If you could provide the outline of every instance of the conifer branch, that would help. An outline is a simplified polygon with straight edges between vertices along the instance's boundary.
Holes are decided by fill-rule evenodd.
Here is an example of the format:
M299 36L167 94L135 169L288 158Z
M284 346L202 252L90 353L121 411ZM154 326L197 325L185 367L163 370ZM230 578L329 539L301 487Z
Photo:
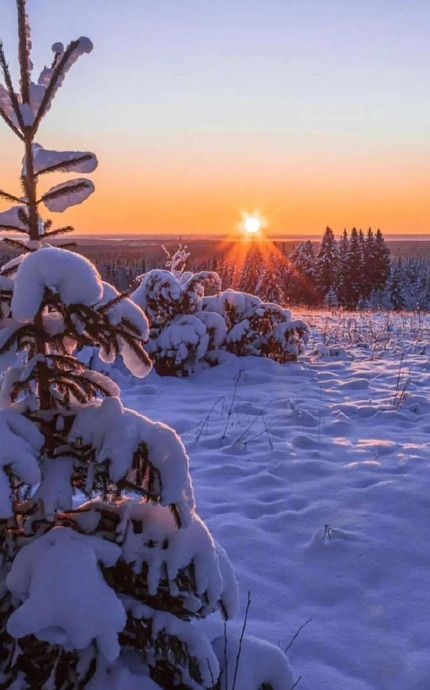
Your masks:
M0 198L5 199L5 200L22 204L24 203L23 200L16 196L5 191L0 189Z
M27 344L40 338L44 338L44 332L39 330L34 324L25 324L13 332L6 340L0 348L0 355L4 354L9 351L9 350L16 341L20 345L25 341Z
M19 249L19 250L27 253L31 253L33 251L22 242L18 240L15 240L11 238L2 238L2 242L7 245L15 249Z
M79 40L75 40L70 43L66 49L61 59L55 68L55 70L50 82L46 90L37 114L33 124L33 134L36 133L40 124L41 120L45 114L48 106L54 93L64 68L74 51L79 45Z
M0 41L0 66L3 73L6 86L11 102L14 111L21 129L24 133L25 127L22 115L17 96L14 89L12 80L9 69L4 52L3 43L4 42ZM23 140L25 138L22 136Z
M0 232L9 231L18 232L26 234L28 234L29 233L25 230L19 227L13 225L9 225L3 224L0 223Z
M89 160L93 158L93 154L84 154L84 155L76 157L72 159L55 164L45 168L35 173L39 176L45 174L56 172L67 172L71 171L74 166Z
M4 110L0 108L0 115L5 122L8 126L14 133L17 136L23 141L24 141L24 137L21 131L16 127L12 121L6 114Z
M42 234L41 239L44 238L57 236L65 234L73 231L75 229L71 226L63 226L65 227L55 229L55 230L47 232L45 231L43 235Z
M17 213L20 220L23 224L28 226L30 229L30 222L29 218L26 213L23 207L21 208L19 208Z
M74 193L82 190L88 188L90 184L89 181L82 181L77 183L62 187L51 192L48 192L41 197L36 203L39 204L42 202L46 203L46 201L54 200Z
M117 304L123 300L123 299L128 297L128 293L126 292L122 292L97 309L98 313L103 314L104 314L110 309Z
M26 198L28 198L29 194L27 180L26 176L22 175L21 174L20 180L22 191Z

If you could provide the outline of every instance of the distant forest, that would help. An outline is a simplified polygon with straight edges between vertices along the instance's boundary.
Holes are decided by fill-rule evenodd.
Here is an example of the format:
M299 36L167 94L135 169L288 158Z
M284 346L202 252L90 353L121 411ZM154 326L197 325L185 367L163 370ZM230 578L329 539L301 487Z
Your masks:
M256 294L265 301L294 306L317 307L342 307L348 309L420 310L430 312L430 242L416 242L386 241L381 231L346 230L339 239L328 226L320 241L293 242L289 241L275 242L254 240L233 242L205 240L192 240L187 242L189 257L187 267L190 271L213 270L219 274L224 289L230 287ZM127 241L86 242L76 247L76 251L90 258L97 266L104 280L112 283L122 292L136 285L136 277L154 268L164 268L168 257L161 242ZM0 266L10 260L13 251L5 247L4 254L0 258ZM174 251L178 245L170 240L166 245L168 251Z

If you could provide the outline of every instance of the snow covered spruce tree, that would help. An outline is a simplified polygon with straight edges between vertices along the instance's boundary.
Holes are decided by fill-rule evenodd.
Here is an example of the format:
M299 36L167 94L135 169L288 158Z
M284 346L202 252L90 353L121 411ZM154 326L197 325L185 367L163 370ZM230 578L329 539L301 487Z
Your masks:
M271 358L281 363L295 361L302 352L308 337L308 327L302 320L292 320L291 312L277 304L262 301L258 296L232 289L221 291L221 281L218 274L212 271L189 272L184 269L188 253L180 248L167 262L168 269L154 269L139 277L140 284L130 297L145 313L150 323L150 336L146 348L158 373L162 375L186 376L203 366L215 366L226 359L226 351L238 356L254 355ZM260 279L265 279L264 291L269 291L269 276L261 272ZM281 286L280 270L276 277L279 284L272 287L272 294ZM268 262L268 271L275 264L272 256ZM209 287L212 294L204 294ZM260 254L257 249L252 255Z
M174 431L121 406L118 387L107 377L84 368L74 354L83 345L98 346L102 357L109 362L120 352L128 369L142 378L151 366L142 345L148 334L148 321L140 308L101 280L93 265L79 255L47 243L70 228L53 228L41 215L43 206L56 213L85 200L95 188L87 178L72 179L39 194L39 179L53 172L92 172L98 163L93 153L48 151L35 142L39 127L70 67L83 54L93 50L90 40L82 37L66 46L55 43L53 64L43 69L37 82L32 82L31 43L25 0L18 0L20 87L16 93L1 44L0 55L5 84L0 87L0 115L24 146L21 195L2 191L2 197L14 205L0 215L0 227L22 237L8 242L22 253L0 275L0 364L3 371L0 392L0 688L16 690L34 689L149 690L156 688L220 688L224 657L192 622L220 609L227 618L235 609L236 587L228 560L197 515L185 449ZM288 688L292 680L286 660L274 647L251 676L255 688Z

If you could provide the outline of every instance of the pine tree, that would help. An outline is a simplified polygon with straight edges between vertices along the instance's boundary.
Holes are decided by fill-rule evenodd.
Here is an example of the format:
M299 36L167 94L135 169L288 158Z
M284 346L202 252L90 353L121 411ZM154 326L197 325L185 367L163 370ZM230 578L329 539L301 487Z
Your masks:
M378 229L375 236L374 245L374 267L372 283L375 290L382 290L385 286L390 275L390 251L386 244L382 233L380 229Z
M258 282L254 291L263 301L281 305L287 303L287 292L288 270L286 260L284 256L276 246L272 246L267 243L261 256L261 260L259 268L259 277Z
M390 297L391 306L393 310L400 311L406 308L407 302L405 291L405 276L403 264L400 258L391 266L391 273L387 282L387 287Z
M375 259L375 238L372 229L369 228L366 235L363 246L363 257L362 280L362 296L364 300L368 300L373 289L375 288L374 283Z
M346 292L348 288L349 277L348 274L348 261L347 261L349 249L349 240L347 231L345 228L343 234L339 241L338 246L339 257L338 266L338 271L336 285L336 293L339 304L344 305L346 304Z
M32 81L31 42L25 0L17 0L19 37L20 91L16 94L1 44L0 61L6 86L0 86L0 115L23 145L22 195L2 192L2 197L15 205L0 215L0 229L20 233L22 241L7 241L23 253L3 269L0 278L0 354L3 373L0 392L0 544L1 566L0 623L0 688L72 690L88 686L108 689L121 671L121 647L134 654L142 674L142 688L209 688L215 686L222 667L204 633L189 623L221 609L226 618L235 608L235 586L228 561L196 513L185 448L172 430L121 406L118 387L107 377L88 369L76 358L76 350L85 346L97 346L103 359L110 362L120 352L128 369L142 378L151 367L142 345L148 334L148 321L140 308L105 282L88 260L65 249L48 245L45 241L69 231L70 227L52 229L51 221L41 218L42 205L56 213L85 200L95 188L86 177L56 185L40 197L37 186L41 175L57 172L91 172L98 162L92 153L46 151L35 142L39 126L67 72L79 56L92 50L90 39L81 37L66 48L56 43L52 66L43 70L37 83ZM75 508L72 499L76 492L88 501ZM287 666L286 685L291 683Z
M263 265L263 258L261 250L257 243L251 240L243 266L240 268L241 272L241 276L237 288L239 290L251 294L255 294L260 281Z
M337 243L331 228L327 227L323 236L317 258L316 267L316 280L322 299L332 287L334 290L336 286L336 279L338 271L338 252Z
M290 303L298 303L311 305L317 303L316 276L316 262L313 243L309 240L297 244L290 257L291 269L291 275L289 283L288 296Z
M360 243L359 234L356 228L353 228L350 236L348 252L346 258L348 281L345 287L345 304L347 308L352 309L356 308L360 297L361 289L362 261L362 255Z
M366 238L364 234L362 229L359 229L358 236L359 243L360 263L359 291L359 301L362 301L366 299L368 295L368 286L367 281L366 260L365 262L366 254Z

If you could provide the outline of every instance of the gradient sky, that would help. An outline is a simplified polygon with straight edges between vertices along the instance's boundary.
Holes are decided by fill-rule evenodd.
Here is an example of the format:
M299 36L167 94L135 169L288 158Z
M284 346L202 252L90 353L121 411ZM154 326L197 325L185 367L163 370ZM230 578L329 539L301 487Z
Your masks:
M320 234L328 224L338 233L345 227L380 227L386 233L430 233L430 8L428 0L142 0L29 0L36 71L51 59L50 44L88 34L95 44L95 52L76 63L40 130L39 142L48 148L94 150L101 164L94 176L96 194L82 206L57 217L60 224L72 222L81 233L230 233L244 211L259 210L267 219L269 233ZM5 126L0 127L0 185L17 192L15 179L19 171L20 145ZM16 65L15 0L0 0L0 31L11 65ZM58 175L53 183L65 180Z

